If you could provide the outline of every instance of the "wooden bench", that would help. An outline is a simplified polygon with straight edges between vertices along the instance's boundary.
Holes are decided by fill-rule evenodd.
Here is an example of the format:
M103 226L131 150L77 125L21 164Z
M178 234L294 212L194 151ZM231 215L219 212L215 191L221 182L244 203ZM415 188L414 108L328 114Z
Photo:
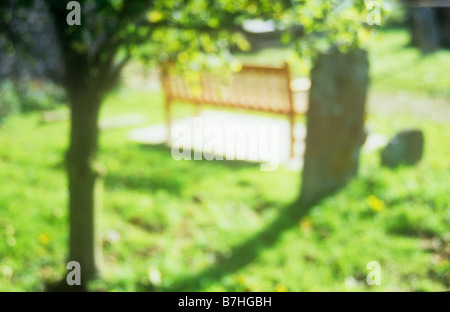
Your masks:
M294 104L294 96L291 88L290 69L286 62L283 67L278 67L242 66L241 70L233 74L227 79L218 75L207 73L202 73L199 82L199 87L196 91L183 76L171 73L168 67L162 70L162 82L166 101L165 103L168 139L170 140L171 134L171 109L172 105L175 101L192 102L196 107L196 115L203 104L222 107L230 107L260 111L265 112L270 112L287 116L290 123L290 152L291 158L294 154L294 124L296 114L302 114L305 112L296 112Z

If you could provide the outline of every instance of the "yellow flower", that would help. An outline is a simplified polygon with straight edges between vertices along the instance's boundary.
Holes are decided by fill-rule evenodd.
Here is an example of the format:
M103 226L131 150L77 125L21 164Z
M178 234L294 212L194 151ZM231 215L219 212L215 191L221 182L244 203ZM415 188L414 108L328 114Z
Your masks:
M162 17L164 17L162 13L158 11L152 11L147 14L147 18L150 22L154 22L154 23L158 22L164 18Z
M281 284L277 284L275 287L275 292L288 292L288 288L285 285Z
M237 276L237 282L242 285L245 285L246 283L246 276L242 274L241 274Z
M312 223L310 219L306 217L302 219L300 223L300 229L305 232L310 232L312 229Z
M45 234L41 233L43 234L39 234L38 239L39 243L43 245L47 245L49 243L50 239L50 238L48 234Z
M367 202L370 207L376 212L382 211L385 207L385 203L380 199L374 195L369 195L367 198Z

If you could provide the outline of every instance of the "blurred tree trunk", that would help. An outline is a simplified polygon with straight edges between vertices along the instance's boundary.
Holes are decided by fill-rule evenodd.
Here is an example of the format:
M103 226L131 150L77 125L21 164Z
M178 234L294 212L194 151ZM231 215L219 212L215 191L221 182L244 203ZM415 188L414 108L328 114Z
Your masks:
M312 86L310 91L309 106L307 114L307 132L300 200L303 204L310 205L342 187L357 174L360 148L364 142L366 137L364 126L365 107L368 84L368 62L366 52L361 50L344 54L335 49L331 53L319 55L311 73Z
M95 194L102 182L99 176L102 170L97 161L98 139L99 134L98 125L99 109L101 101L93 92L80 90L80 92L71 98L71 120L70 145L67 154L67 164L69 187L70 237L70 261L79 261L81 268L82 285L96 276L100 269L102 262L102 253L96 225L101 198Z
M100 212L102 196L102 176L106 173L97 158L99 133L98 122L101 104L106 94L115 86L121 71L129 59L129 51L116 62L119 49L121 45L125 45L124 40L112 40L114 32L106 31L105 36L98 38L99 47L93 44L83 37L88 33L83 30L85 26L69 26L66 21L67 11L65 2L57 1L47 1L48 8L53 20L60 49L63 67L63 85L68 95L71 108L71 117L70 144L66 156L69 190L69 220L70 230L69 257L68 261L76 261L80 263L82 288L100 273L103 261L100 237L97 232L99 228L97 225ZM66 283L64 279L62 286Z

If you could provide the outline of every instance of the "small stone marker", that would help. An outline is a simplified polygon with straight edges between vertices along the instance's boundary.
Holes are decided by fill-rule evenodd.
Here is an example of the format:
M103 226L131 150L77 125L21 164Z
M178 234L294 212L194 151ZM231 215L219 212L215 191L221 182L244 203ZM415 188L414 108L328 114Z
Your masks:
M412 165L420 161L422 157L423 151L424 139L422 131L418 129L411 129L409 130L404 130L400 132L394 137L390 140L386 147L382 149L381 154L381 164L384 166L393 168L401 164Z

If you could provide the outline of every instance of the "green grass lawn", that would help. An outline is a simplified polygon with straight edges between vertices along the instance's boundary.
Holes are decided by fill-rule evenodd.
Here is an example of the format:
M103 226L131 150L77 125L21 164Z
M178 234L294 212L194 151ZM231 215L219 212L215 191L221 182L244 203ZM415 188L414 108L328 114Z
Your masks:
M367 120L377 132L390 136L403 127L418 126L425 132L425 155L419 165L391 170L380 168L377 153L362 155L359 176L344 189L308 210L294 204L301 184L300 173L281 168L272 172L261 172L258 165L236 162L214 161L176 161L171 158L170 150L163 146L148 147L127 141L127 129L109 130L102 133L100 158L109 172L104 181L101 231L103 242L105 266L103 278L89 285L92 290L112 291L181 290L206 291L319 291L334 290L377 291L425 291L450 289L450 195L450 123L438 123L419 118L392 114L384 115L374 112ZM11 116L0 130L0 291L38 291L44 289L44 282L59 279L64 276L67 251L67 184L64 169L64 153L67 147L69 124L65 122L42 124L38 113ZM150 124L163 120L163 93L131 89L120 89L108 98L101 113L103 117L134 113L146 114ZM385 33L386 47L378 46L380 56L372 55L373 76L382 77L388 66L378 63L396 59L386 49L404 56L411 54L409 48L398 48L400 39L405 35L398 31ZM399 72L395 72L383 82L373 84L376 90L403 90L414 93L415 85ZM440 80L421 93L447 96L449 83L441 85L441 70L435 60L431 69ZM381 286L366 285L367 265L371 260L381 263ZM182 115L191 112L191 108L180 105L175 114ZM442 52L442 59L449 59L449 52ZM413 69L421 73L423 64Z

